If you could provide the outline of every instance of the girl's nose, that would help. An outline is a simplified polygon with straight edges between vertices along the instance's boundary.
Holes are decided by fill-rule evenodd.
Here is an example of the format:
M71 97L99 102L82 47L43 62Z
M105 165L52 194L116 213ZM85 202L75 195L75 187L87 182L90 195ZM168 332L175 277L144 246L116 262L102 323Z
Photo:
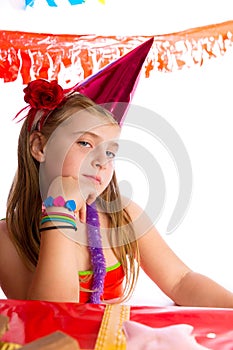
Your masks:
M104 168L106 165L106 158L105 161L99 160L100 159L96 160L98 159L94 160L93 161L93 166L97 168Z
M105 151L102 151L98 150L98 152L94 152L93 157L92 164L94 167L101 168L105 167L107 162L107 159Z

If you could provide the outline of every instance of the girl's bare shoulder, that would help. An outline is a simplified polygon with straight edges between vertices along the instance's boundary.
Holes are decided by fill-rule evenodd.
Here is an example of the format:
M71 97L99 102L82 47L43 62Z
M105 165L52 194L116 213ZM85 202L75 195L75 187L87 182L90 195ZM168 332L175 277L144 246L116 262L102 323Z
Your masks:
M134 215L137 213L141 213L143 210L142 208L131 199L127 197L123 196L121 196L121 200L123 208L129 213L129 214Z
M127 212L130 216L133 221L136 219L143 218L145 221L145 218L148 222L149 218L143 208L138 204L132 200L126 197L121 196L122 205Z
M1 219L0 224L0 272L1 274L2 265L4 269L5 269L12 266L13 265L17 266L21 260L18 253L16 248L10 237L7 227L6 221Z
M8 298L13 298L17 299L25 297L25 291L27 287L28 281L31 277L31 274L23 263L22 259L19 255L15 246L10 238L5 219L0 221L0 286Z
M8 241L8 245L10 240L9 236L6 223L6 220L2 219L4 220L0 220L0 252L3 253L5 249L5 245ZM0 254L0 258L1 256L3 254Z
M15 248L9 236L9 231L8 233L7 225L5 220L1 220L0 223L0 280L1 278L3 268L5 272L5 269L7 269L8 265L8 263L14 259L14 255L15 257L17 253Z
M126 211L130 217L134 228L134 230L138 239L145 235L147 233L151 232L154 236L158 235L158 232L154 224L154 222L151 218L141 206L137 203L132 200L125 197L122 198L122 203Z

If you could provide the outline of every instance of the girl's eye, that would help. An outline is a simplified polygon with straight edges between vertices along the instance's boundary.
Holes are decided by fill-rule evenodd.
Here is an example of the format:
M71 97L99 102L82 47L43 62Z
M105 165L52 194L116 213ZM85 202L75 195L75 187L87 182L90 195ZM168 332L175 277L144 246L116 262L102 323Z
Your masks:
M81 146L86 148L91 147L90 143L86 141L78 141L78 144L82 145Z
M106 151L106 153L107 157L112 159L116 156L115 153L114 153L110 151Z

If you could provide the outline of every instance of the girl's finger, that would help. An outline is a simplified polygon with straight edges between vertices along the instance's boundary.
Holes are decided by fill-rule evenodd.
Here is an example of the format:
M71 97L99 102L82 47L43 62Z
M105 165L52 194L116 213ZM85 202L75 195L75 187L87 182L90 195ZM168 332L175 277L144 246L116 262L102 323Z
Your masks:
M82 223L86 223L86 203L84 203L84 205L80 208L79 213L79 219Z

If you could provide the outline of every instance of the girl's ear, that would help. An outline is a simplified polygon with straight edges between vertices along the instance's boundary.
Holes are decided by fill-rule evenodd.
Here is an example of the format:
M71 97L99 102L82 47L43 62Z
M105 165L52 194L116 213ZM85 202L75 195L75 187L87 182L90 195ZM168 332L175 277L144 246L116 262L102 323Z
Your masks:
M30 151L32 155L37 161L41 163L45 161L45 138L42 134L41 132L35 131L30 135Z

